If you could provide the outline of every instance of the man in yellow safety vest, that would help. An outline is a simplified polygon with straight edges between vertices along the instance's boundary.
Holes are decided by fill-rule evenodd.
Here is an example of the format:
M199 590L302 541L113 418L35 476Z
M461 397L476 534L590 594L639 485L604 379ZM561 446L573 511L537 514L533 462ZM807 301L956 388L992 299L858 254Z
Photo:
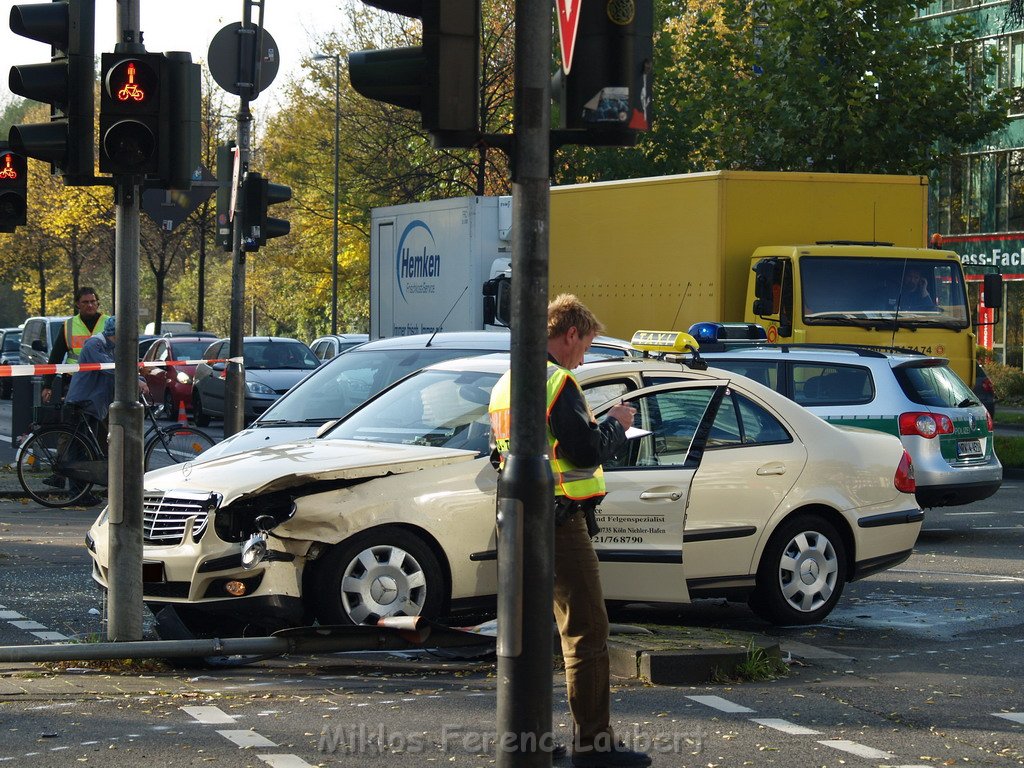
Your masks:
M48 360L50 364L71 363L77 362L86 341L92 336L101 334L108 316L99 311L98 294L94 288L82 286L75 293L75 304L77 313L65 321L63 331L54 342ZM49 403L52 395L53 374L43 377L41 393L42 403Z
M615 405L600 423L596 421L571 370L582 363L586 352L603 327L592 312L573 295L561 294L548 306L547 425L548 455L555 485L554 612L560 635L565 667L568 702L574 722L572 765L581 768L640 768L651 764L650 757L619 744L610 726L609 657L607 643L609 625L599 577L598 561L590 538L596 533L594 510L606 493L602 464L626 445L625 430L632 425L636 409L624 404ZM510 371L501 378L492 392L489 409L499 468L509 453L511 392Z

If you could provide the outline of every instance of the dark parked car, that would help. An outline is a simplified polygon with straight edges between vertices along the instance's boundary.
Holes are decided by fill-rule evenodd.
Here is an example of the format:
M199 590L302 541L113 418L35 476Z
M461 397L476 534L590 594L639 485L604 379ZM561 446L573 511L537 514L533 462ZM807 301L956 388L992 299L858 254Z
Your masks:
M20 361L20 352L19 347L22 330L18 327L0 329L0 365L17 365ZM11 377L2 377L0 381L0 398L7 399L11 398L12 382Z
M282 337L247 337L242 340L245 374L245 390L244 419L247 424L261 414L281 396L319 365L320 361L304 343L295 339ZM210 344L203 355L203 362L196 367L192 392L192 404L194 419L199 426L207 426L212 418L223 418L225 410L226 363L205 361L226 360L230 355L230 339L219 339Z

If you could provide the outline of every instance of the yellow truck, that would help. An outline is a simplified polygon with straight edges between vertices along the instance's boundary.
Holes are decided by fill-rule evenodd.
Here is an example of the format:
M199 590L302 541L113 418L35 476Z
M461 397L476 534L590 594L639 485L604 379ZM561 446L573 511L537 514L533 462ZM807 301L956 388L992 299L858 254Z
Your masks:
M927 180L922 176L724 171L555 187L551 189L550 293L574 292L603 320L609 334L629 338L637 329L682 330L699 321L760 323L772 342L838 343L903 347L950 359L953 368L972 387L976 378L975 333L962 266L956 253L926 248ZM987 306L1001 306L1002 284L997 274L985 284Z

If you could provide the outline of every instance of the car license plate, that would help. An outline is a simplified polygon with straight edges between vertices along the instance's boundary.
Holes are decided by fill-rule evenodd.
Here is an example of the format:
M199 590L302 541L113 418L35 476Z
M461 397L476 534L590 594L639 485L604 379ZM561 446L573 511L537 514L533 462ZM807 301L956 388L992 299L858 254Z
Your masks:
M977 456L982 456L982 451L981 442L978 440L961 440L957 442L957 454L958 458Z
M143 582L150 583L156 582L161 583L166 581L163 562L143 562L142 567Z

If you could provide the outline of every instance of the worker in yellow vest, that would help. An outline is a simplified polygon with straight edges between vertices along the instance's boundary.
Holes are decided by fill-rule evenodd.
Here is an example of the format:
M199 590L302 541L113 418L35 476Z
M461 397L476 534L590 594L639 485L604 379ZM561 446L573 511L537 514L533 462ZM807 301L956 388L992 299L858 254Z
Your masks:
M98 295L94 288L82 286L75 293L76 314L65 321L63 331L54 342L48 360L50 364L71 363L77 362L85 342L92 336L101 334L108 316L100 311ZM49 403L52 395L53 374L44 377L42 382L41 399L43 403Z
M563 294L555 298L548 306L547 425L548 456L554 478L555 508L554 614L560 635L565 668L568 701L574 723L572 765L576 768L642 768L652 763L648 755L628 749L616 739L610 725L609 657L607 643L609 625L599 576L598 561L590 538L596 533L595 509L606 493L602 463L617 454L626 444L625 431L632 425L636 410L627 404L615 405L600 423L596 421L571 370L579 366L602 326L592 312L573 295ZM509 371L498 382L492 392L489 408L495 451L494 461L502 468L509 453L511 432L511 380Z

